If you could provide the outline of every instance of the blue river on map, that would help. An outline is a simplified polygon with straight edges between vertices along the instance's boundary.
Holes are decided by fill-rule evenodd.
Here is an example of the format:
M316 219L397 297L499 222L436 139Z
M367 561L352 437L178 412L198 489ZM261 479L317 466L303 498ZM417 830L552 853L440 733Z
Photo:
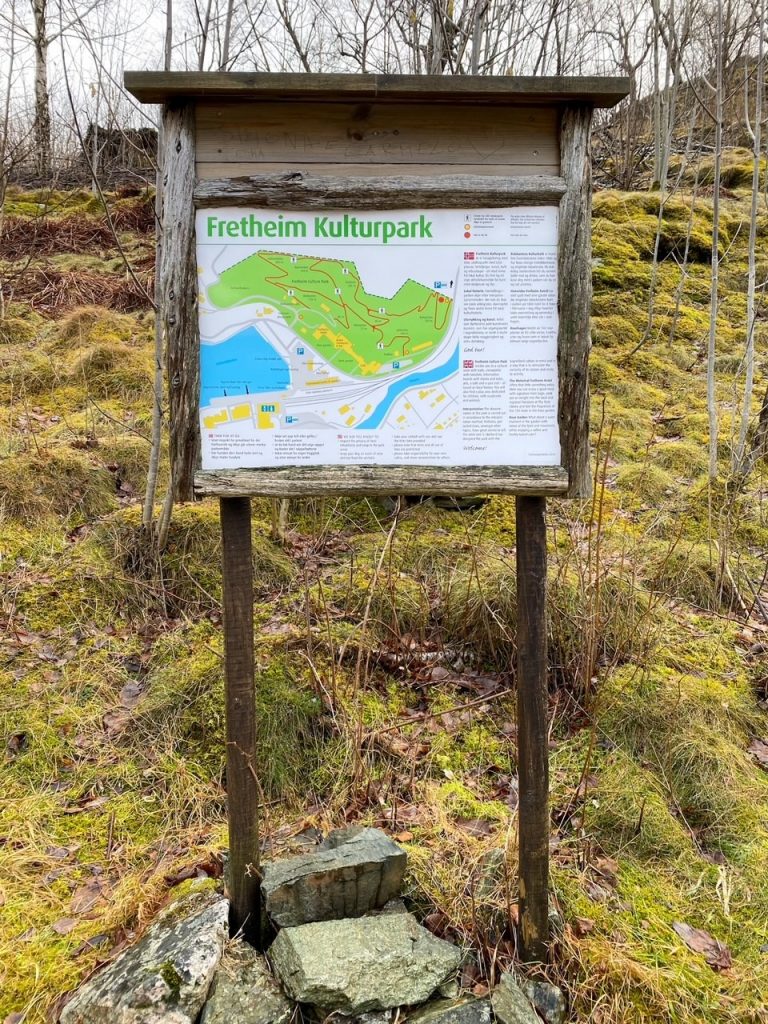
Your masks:
M223 342L215 344L205 342L201 343L201 395L204 405L211 398L227 395L239 395L286 390L290 385L290 368L287 362L253 325L239 331Z
M358 424L357 429L374 429L378 428L396 399L405 391L416 386L431 384L449 375L458 371L459 365L459 344L446 362L426 371L417 371L396 380L389 387L384 397L367 419Z

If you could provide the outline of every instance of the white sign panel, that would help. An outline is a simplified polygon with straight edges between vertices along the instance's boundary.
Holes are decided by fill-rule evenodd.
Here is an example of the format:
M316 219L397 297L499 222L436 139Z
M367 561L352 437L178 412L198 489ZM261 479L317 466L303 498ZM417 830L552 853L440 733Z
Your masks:
M522 207L506 209L297 213L286 211L226 208L198 211L196 225L200 292L202 469L252 468L291 465L559 465L560 453L557 414L557 208Z

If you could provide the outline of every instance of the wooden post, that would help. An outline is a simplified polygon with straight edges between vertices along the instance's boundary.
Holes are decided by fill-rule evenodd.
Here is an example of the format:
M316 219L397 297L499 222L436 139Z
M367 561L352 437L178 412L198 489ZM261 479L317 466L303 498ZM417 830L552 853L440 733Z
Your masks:
M162 240L158 269L161 310L166 330L166 355L169 402L169 452L175 501L193 500L194 471L199 461L200 443L198 407L200 387L199 371L198 281L195 248L193 191L195 183L195 126L194 105L189 102L175 102L165 106L163 114L161 165L163 177Z
M560 130L561 174L566 184L566 192L560 204L558 258L559 325L558 356L560 439L563 463L569 471L568 497L589 497L591 493L589 418L588 361L590 345L590 312L592 293L591 241L591 202L592 192L590 135L592 119L592 105L579 104L568 107L563 111Z
M256 721L253 634L253 603L251 509L250 498L220 498L222 546L225 676L227 805L229 840L230 935L234 935L241 931L246 940L258 948L262 946L259 856L259 790L256 772Z
M549 812L548 791L546 586L547 555L546 546L546 498L517 496L516 501L516 544L518 624L517 692L519 799L519 915L522 959L529 962L545 962L547 957L548 929Z

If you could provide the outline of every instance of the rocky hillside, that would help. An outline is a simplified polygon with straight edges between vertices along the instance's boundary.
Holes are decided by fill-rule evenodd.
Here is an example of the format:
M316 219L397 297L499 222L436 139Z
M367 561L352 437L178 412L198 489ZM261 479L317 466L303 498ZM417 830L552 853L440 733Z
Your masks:
M593 501L550 503L550 587L553 963L546 973L570 995L572 1020L597 1024L743 1024L768 1020L768 716L767 467L760 463L744 487L726 483L743 367L748 198L735 171L723 199L721 299L717 328L722 484L708 486L705 369L712 197L679 193L668 203L663 221L652 330L646 331L659 197L643 193L600 192L594 205L593 431L596 485ZM0 725L6 763L0 805L0 1021L30 1024L50 1019L60 995L136 937L168 897L206 876L219 885L225 839L218 510L209 501L178 508L160 565L142 558L140 500L148 460L153 321L145 295L152 277L152 197L113 195L108 218L88 193L11 193L0 246L4 316L0 323ZM374 501L292 502L285 537L275 541L271 503L254 502L258 695L266 857L297 851L319 831L353 822L381 827L408 851L405 903L433 933L474 950L462 983L479 995L515 960L517 775L514 674L514 502L494 497L478 510L459 514L424 504L393 518ZM761 214L759 281L768 276L768 214Z

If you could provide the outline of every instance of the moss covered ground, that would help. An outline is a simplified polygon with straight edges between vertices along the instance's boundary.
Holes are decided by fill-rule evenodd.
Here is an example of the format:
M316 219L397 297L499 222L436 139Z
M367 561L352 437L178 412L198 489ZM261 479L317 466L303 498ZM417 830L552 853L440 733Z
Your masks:
M568 990L574 1021L602 1024L768 1022L768 779L755 738L768 738L768 627L761 612L768 541L765 464L739 489L726 481L743 365L748 200L736 171L723 202L723 286L717 330L722 483L707 484L706 347L712 199L675 195L663 215L652 328L646 329L659 198L653 194L604 192L595 196L592 384L596 487L592 501L550 504L550 622L553 905L558 914L548 975ZM141 572L135 556L148 451L153 318L137 298L98 204L89 193L11 193L6 244L0 239L6 315L0 322L0 726L4 759L0 809L0 1019L28 1024L52 1019L59 997L134 936L178 887L219 875L226 845L218 513L210 501L177 508L160 566ZM302 830L360 820L387 828L410 852L407 899L435 931L471 945L476 959L463 980L478 992L515 956L517 796L514 672L515 534L513 501L495 497L477 511L459 514L423 504L392 518L375 501L293 502L284 541L273 541L271 504L254 502L255 642L267 853L288 851ZM114 196L109 201L124 253L151 278L151 196ZM719 944L707 953L688 948L675 925L701 929ZM765 332L760 321L757 393L765 391ZM28 268L53 285L32 292L24 280ZM761 266L766 270L766 217L761 222Z

